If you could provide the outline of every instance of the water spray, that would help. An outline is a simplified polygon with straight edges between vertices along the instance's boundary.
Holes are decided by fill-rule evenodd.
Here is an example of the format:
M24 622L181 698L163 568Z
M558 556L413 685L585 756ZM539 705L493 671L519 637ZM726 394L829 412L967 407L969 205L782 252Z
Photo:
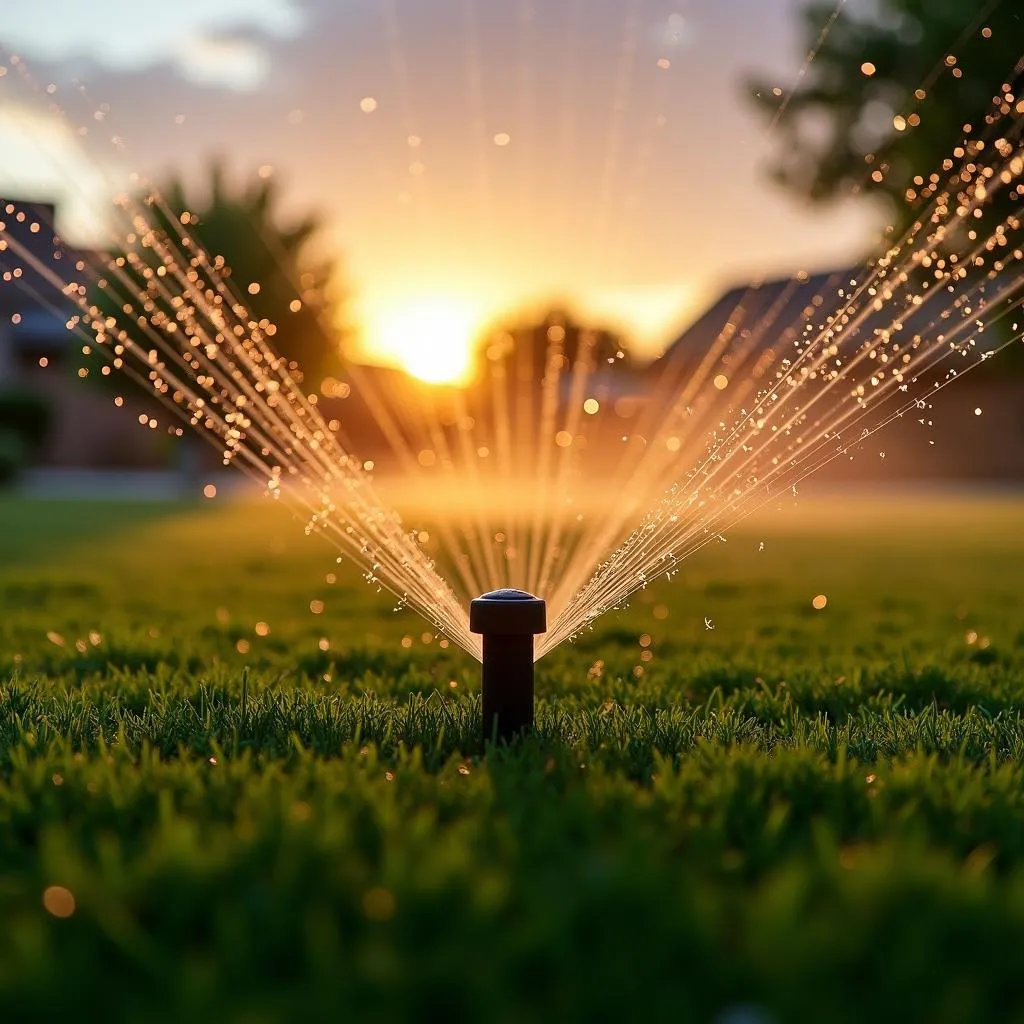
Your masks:
M473 600L470 605L470 630L483 636L482 680L483 726L484 741L508 741L532 728L534 721L534 636L547 631L545 601L521 590L506 588L493 591Z

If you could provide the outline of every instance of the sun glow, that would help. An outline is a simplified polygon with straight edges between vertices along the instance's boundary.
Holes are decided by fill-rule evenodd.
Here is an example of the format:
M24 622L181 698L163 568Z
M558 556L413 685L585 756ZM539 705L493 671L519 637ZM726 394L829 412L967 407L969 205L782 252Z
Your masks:
M380 312L371 331L371 343L376 354L394 361L410 374L428 383L455 383L465 380L470 371L473 346L480 322L478 311L466 300L453 297L431 296L389 306Z

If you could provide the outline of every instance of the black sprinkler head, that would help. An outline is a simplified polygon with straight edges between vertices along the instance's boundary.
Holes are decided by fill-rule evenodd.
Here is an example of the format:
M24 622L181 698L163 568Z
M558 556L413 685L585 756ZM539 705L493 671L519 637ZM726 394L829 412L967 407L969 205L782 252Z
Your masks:
M506 588L494 591L473 600L470 607L470 630L483 636L482 684L483 696L483 741L508 741L533 727L534 671L534 635L546 632L546 606L543 600L523 591Z

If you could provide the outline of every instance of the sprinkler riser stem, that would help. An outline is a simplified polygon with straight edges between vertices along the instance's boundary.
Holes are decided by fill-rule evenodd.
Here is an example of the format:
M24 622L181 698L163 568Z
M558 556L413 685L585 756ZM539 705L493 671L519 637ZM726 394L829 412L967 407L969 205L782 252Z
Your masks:
M546 606L544 601L526 592L506 587L484 595L470 602L469 630L482 636L482 730L484 742L510 742L534 726L534 635L546 632Z
M482 695L484 741L509 741L532 728L534 723L534 639L532 635L491 634L483 637Z

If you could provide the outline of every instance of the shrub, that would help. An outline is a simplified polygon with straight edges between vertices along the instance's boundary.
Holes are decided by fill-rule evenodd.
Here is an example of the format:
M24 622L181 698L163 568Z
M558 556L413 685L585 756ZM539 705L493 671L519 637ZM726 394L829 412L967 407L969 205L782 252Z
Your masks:
M12 430L0 427L0 487L12 483L27 461L27 445L22 434Z
M9 432L20 435L26 447L32 450L37 450L42 447L49 435L53 422L53 409L47 397L33 391L18 389L0 390L0 432Z

